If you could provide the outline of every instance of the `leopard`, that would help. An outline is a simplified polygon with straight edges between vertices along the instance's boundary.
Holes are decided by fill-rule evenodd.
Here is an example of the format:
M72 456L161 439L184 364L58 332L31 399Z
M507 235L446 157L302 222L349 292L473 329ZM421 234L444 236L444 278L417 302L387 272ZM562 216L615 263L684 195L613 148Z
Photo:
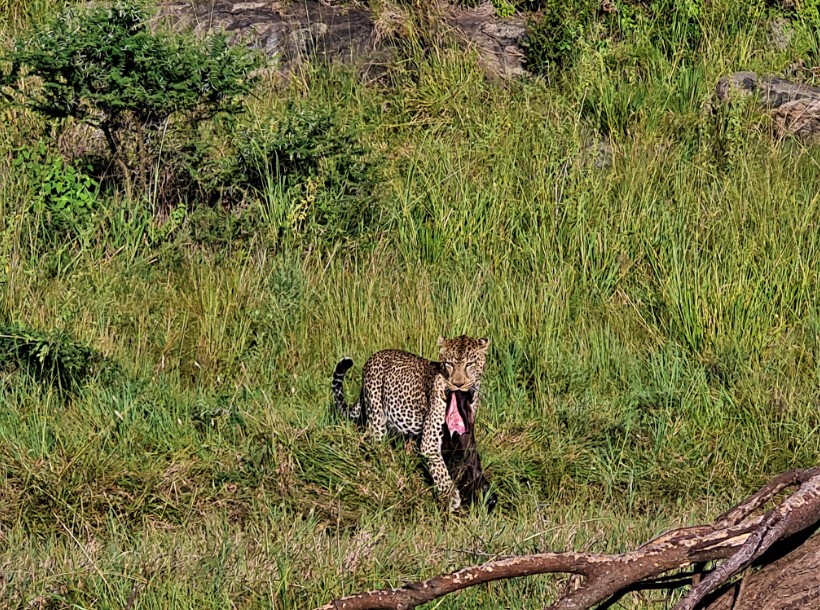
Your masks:
M462 504L461 495L449 472L442 453L443 435L462 436L471 434L479 406L480 387L490 341L488 337L476 338L462 335L454 338L438 337L439 361L434 361L402 350L386 349L372 354L363 365L360 396L352 407L347 404L344 393L344 377L353 365L353 359L346 357L337 362L332 379L332 390L335 404L339 411L366 426L367 435L374 441L381 441L390 429L401 436L419 439L419 451L427 464L437 495L451 512L458 511Z

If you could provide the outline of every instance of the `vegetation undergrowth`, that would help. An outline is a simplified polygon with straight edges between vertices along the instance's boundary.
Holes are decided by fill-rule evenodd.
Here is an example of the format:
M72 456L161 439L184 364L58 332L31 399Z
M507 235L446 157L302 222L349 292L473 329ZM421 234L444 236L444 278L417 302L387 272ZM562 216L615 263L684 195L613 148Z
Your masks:
M544 54L547 72L502 86L491 82L471 58L443 44L410 53L377 84L364 83L348 68L311 66L287 79L263 70L251 95L197 129L204 154L189 158L204 187L157 201L155 178L125 184L75 153L98 138L69 116L55 129L49 117L19 106L6 106L0 133L0 536L0 607L174 607L311 608L344 593L416 579L499 555L550 550L621 551L671 527L710 519L779 471L819 463L820 363L818 148L778 136L748 100L716 107L712 85L726 72L743 69L776 74L813 57L810 2L797 12L763 2L663 3L692 9L673 28L642 3L620 2L616 27L597 14L586 21L587 2L578 0L567 54ZM379 348L396 347L433 357L437 334L491 336L477 435L483 463L501 502L491 515L478 508L452 519L440 514L413 446L395 442L372 448L330 409L329 378L336 360L348 354L357 362L346 387L352 398L365 357ZM531 578L477 587L439 603L441 609L545 606L563 586L560 578ZM770 44L765 33L774 17L787 19L795 33L784 49ZM32 24L23 13L2 25L9 41ZM651 607L651 599L622 599L624 607ZM61 9L57 3L41 12L53 18Z

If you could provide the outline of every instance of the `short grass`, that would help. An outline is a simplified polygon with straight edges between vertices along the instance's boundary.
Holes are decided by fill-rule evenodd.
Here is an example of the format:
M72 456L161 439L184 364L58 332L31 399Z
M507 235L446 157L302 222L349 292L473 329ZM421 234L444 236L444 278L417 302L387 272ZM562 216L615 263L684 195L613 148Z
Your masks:
M237 244L203 245L183 229L172 239L148 243L136 201L115 205L95 235L55 252L36 243L38 219L24 212L31 186L7 161L0 161L0 320L44 330L63 329L120 367L68 393L10 368L3 373L0 415L0 608L310 608L347 593L421 578L500 555L551 550L623 551L670 527L709 520L777 473L820 461L820 246L819 149L776 136L750 104L711 109L712 86L720 75L735 68L779 72L803 52L800 40L781 52L766 45L766 15L730 23L725 15L703 23L707 40L693 58L628 41L613 49L587 48L559 83L530 79L502 86L487 81L473 59L444 47L405 62L389 84L365 85L343 70L311 70L286 86L273 79L261 87L247 122L282 112L288 99L338 108L385 161L377 218L366 238L326 240L318 233L285 235L267 223L284 203L275 188L247 211L261 218L253 235ZM353 424L332 413L328 383L335 361L346 354L357 360L347 385L352 398L362 363L375 350L394 346L432 357L438 333L488 335L492 340L477 434L484 464L500 498L498 509L448 518L439 512L413 449L398 442L369 447ZM438 609L545 607L565 586L562 577L536 577L490 584L430 605ZM31 117L9 112L0 143L10 153ZM624 598L624 608L665 607L663 594ZM603 140L611 151L610 163L599 152Z

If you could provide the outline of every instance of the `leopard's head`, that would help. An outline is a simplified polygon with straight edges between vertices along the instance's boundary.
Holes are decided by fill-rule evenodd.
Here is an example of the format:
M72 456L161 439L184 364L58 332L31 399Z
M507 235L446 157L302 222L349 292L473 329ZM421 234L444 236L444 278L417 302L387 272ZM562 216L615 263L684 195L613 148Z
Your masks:
M486 362L486 354L490 343L488 338L475 339L467 336L460 336L449 339L440 336L437 343L440 349L439 358L445 370L445 378L450 389L457 391L468 391L479 384Z
M486 362L486 355L490 342L488 338L477 339L465 336L448 339L439 336L438 343L443 376L447 385L446 396L447 402L446 425L451 434L465 434L471 430L474 420L474 414L470 406L479 389L481 378Z

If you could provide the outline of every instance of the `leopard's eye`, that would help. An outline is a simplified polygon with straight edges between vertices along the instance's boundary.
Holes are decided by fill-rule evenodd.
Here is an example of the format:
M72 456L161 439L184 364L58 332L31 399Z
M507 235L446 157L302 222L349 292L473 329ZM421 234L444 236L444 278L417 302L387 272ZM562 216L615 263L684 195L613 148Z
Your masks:
M454 368L453 364L449 362L445 362L444 365L449 374L450 373L452 372Z

